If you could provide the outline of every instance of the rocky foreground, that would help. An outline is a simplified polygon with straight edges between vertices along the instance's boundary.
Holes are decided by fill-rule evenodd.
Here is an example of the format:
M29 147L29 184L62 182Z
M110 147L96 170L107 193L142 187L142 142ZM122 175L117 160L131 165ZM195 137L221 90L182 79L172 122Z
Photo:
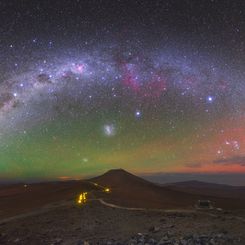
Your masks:
M243 244L241 240L241 238L235 237L232 236L225 232L226 233L216 233L197 235L199 234L189 234L182 237L178 237L178 238L173 234L170 233L172 232L167 232L163 237L159 239L155 239L149 234L145 234L139 233L131 238L131 239L123 241L118 241L114 239L113 239L106 241L97 242L97 244L106 245L208 245L229 244ZM87 241L81 241L83 240L79 241L78 241L77 245L89 245L93 243L91 243ZM58 240L53 244L62 244L62 240Z
M245 215L241 213L226 213L196 212L183 212L173 211L169 212L149 211L132 211L106 207L97 202L92 202L80 208L74 205L69 205L60 207L56 207L44 212L39 212L6 221L0 221L0 245L4 244L43 245L90 245L94 244L115 245L170 245L232 245L234 244L245 245Z
M162 238L158 239L154 239L150 234L146 234L138 233L137 235L133 236L128 240L123 241L114 239L109 239L106 241L98 241L95 243L84 240L79 240L73 244L80 245L90 245L94 244L101 245L208 245L231 244L243 244L241 238L233 236L227 233L216 233L197 235L199 234L189 234L182 237L177 237L173 234L171 232L167 232ZM50 244L52 245L67 244L61 238L57 238ZM17 238L11 242L15 244L23 244L23 241L19 238ZM4 234L1 234L2 238L4 238ZM1 244L4 244L3 239Z

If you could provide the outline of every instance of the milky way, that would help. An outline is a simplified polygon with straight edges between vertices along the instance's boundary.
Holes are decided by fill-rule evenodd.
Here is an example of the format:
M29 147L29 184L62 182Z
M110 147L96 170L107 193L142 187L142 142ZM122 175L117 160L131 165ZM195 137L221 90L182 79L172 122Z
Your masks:
M232 58L225 53L212 52L210 47L207 52L203 46L199 49L196 41L191 46L176 37L161 42L156 38L152 40L149 36L144 40L142 28L136 36L129 30L130 36L108 40L104 38L100 40L88 35L88 42L78 38L76 33L69 39L49 38L40 38L36 34L32 39L25 36L24 41L13 41L8 37L1 54L6 62L2 62L0 88L0 175L4 178L50 178L63 177L75 178L113 168L120 167L139 172L244 172L245 160L245 143L244 106L245 98L244 65L239 59ZM74 38L79 47L70 43ZM112 37L118 32L113 29Z

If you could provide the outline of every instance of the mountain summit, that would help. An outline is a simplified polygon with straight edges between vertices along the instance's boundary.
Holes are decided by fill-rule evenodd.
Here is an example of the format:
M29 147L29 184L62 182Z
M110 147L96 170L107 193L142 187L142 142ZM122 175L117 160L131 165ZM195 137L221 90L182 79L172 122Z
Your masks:
M96 182L102 185L106 185L112 187L120 188L123 187L138 186L144 187L147 186L154 186L156 185L143 179L128 172L123 169L112 169L101 175L97 177L91 179L91 181Z
M190 209L194 207L198 200L210 200L216 204L218 208L219 207L228 209L233 208L241 208L244 203L243 201L237 202L231 198L224 198L218 195L213 192L212 193L208 192L205 196L205 188L195 192L187 185L186 187L180 188L170 185L162 186L148 181L128 172L123 169L112 169L101 175L93 178L88 181L95 182L103 186L110 187L112 191L107 198L109 202L117 204L124 206L133 207L164 208L170 209L177 208L186 208Z

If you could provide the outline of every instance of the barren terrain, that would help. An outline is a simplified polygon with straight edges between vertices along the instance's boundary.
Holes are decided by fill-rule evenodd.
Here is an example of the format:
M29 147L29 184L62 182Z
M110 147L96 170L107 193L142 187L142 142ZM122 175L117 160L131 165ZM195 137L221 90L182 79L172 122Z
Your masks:
M183 192L151 183L121 170L112 170L103 175L88 181L78 181L55 183L33 184L26 187L22 185L16 185L0 188L0 195L1 216L0 225L0 244L102 244L172 244L176 245L199 244L240 244L245 245L245 219L244 200L224 197L219 197ZM212 200L223 209L206 210L193 208L199 198ZM88 200L81 205L77 205L77 196L84 191L88 191ZM105 187L110 187L110 193L103 192Z

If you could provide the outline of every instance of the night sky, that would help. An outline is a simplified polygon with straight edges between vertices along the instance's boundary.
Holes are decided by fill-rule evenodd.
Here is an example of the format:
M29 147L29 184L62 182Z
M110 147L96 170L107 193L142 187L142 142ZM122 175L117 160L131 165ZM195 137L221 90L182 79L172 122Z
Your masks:
M0 5L0 179L54 179L79 178L90 175L101 173L112 168L123 168L136 173L182 172L209 173L245 173L245 1L192 0L167 1L153 0L146 1L100 0L59 0L55 1L17 0L1 0Z

